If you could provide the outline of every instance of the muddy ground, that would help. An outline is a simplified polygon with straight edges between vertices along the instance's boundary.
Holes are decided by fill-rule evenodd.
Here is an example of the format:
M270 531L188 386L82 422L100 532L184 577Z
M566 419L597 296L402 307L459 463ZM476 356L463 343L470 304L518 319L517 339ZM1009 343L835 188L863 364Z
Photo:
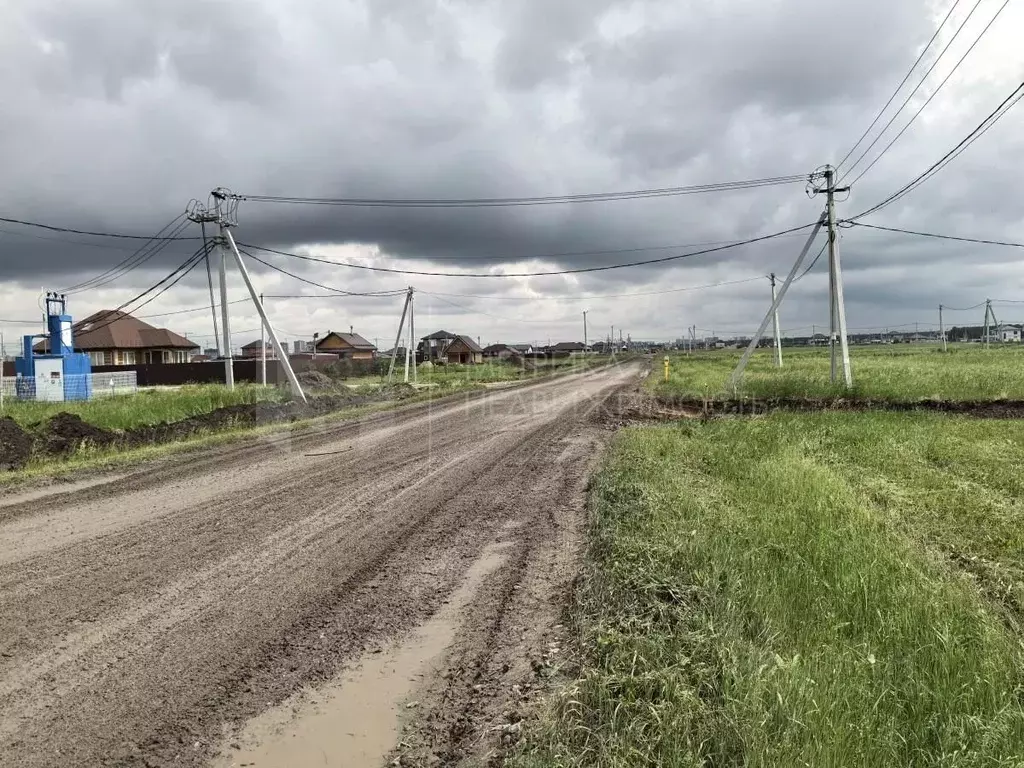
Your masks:
M1024 419L1024 401L1016 400L969 401L925 400L906 402L851 398L805 398L795 397L773 398L747 398L705 399L693 397L660 397L637 397L629 410L629 415L637 419L661 419L752 415L761 415L778 411L803 412L825 412L832 411L855 412L883 411L890 412L926 412L943 413L981 418Z
M581 555L585 484L601 447L613 432L623 392L636 388L640 367L629 365L434 404L428 403L297 433L285 432L146 465L125 474L61 489L28 490L0 497L0 766L108 766L307 765L453 765L465 758L493 762L516 738L519 719L561 643L559 617ZM451 635L440 654L423 654L416 635L445 616ZM404 678L390 678L392 700L381 703L372 670L401 670L410 657L423 663ZM331 737L317 744L316 716L327 717ZM388 716L366 717L384 704ZM327 752L347 748L343 762ZM261 730L261 716L278 725ZM377 726L394 719L394 732Z

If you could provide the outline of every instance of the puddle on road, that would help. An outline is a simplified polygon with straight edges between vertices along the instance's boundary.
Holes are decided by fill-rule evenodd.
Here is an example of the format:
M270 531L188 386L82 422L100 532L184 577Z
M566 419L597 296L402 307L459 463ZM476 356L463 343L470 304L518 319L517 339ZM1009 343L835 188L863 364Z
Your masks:
M447 603L427 622L416 629L400 646L361 659L355 667L347 669L333 681L317 689L307 689L250 721L239 734L224 742L220 758L213 763L216 768L308 768L328 766L343 768L378 768L388 754L398 743L406 703L435 663L452 643L458 629L462 609L471 602L485 578L504 564L506 543L489 545L468 571L462 584ZM231 748L232 743L240 745L241 749Z

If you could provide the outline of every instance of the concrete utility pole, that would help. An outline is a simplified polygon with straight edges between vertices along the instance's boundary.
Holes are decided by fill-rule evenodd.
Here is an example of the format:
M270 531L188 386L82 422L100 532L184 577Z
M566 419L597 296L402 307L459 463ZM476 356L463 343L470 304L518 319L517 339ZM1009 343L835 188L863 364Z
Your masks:
M942 340L943 352L947 352L947 343L946 332L944 327L943 314L943 306L941 303L939 306L939 321L941 340Z
M587 351L588 342L587 335L587 310L583 310L583 331L584 355Z
M409 307L410 335L409 353L412 367L412 379L414 384L418 382L418 378L416 356L416 341L414 311L414 290L411 285L409 288Z
M398 353L399 344L401 340L406 318L410 303L411 297L411 290L406 292L406 295L399 326L394 345L388 372L388 383L392 382L395 363Z
M265 325L261 324L261 335L260 339L261 351L261 382L262 386L267 386L267 368L266 345L266 341L265 337L266 333ZM264 296L261 292L260 297L260 303L264 303Z
M846 388L852 387L852 375L850 363L842 275L838 244L838 230L836 225L835 200L835 193L849 191L850 187L836 187L836 169L827 164L824 169L823 174L826 185L824 190L815 188L813 193L818 194L824 192L827 196L827 209L830 291L830 340L831 380L834 384L837 378L839 361L836 348L837 334L840 347L844 381Z
M788 290L807 255L815 238L825 222L827 215L823 215L817 222L782 286L777 297L773 302L730 377L729 382L735 391L741 381L745 368L758 345L764 333L774 314L783 301Z
M227 296L227 270L228 248L223 232L227 229L223 227L219 242L218 250L220 255L219 264L219 273L223 338L223 353L225 360L225 383L230 389L234 390L233 359L233 354L229 321L229 314Z
M779 318L777 308L773 313L774 336L775 352L775 365L782 368L782 355L781 336ZM771 286L772 301L774 307L776 304L776 276L774 272L769 275Z
M990 348L990 338L991 334L990 321L989 319L992 312L991 307L991 300L986 298L985 308L984 331L984 341L986 350Z
M610 344L610 349L613 355L615 350L615 345L614 324L611 327L610 340L609 338Z
M286 351L283 347L259 297L249 275L248 271L226 222L222 221L222 231L234 257L237 266L245 284L260 316L262 324L269 336L274 349L276 358L284 369L292 390L304 402L308 401L291 365Z
M214 333L215 345L220 353L221 340L218 325L216 304L214 292L212 273L210 263L210 250L208 247L204 259L207 274ZM204 245L207 244L205 228L205 222L202 222L202 228Z

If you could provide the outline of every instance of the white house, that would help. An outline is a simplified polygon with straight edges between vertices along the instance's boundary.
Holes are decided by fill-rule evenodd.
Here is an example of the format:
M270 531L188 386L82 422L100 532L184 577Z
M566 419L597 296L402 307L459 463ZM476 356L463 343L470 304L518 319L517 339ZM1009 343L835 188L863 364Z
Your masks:
M999 325L996 330L996 338L1002 342L1021 342L1021 327L1013 325Z

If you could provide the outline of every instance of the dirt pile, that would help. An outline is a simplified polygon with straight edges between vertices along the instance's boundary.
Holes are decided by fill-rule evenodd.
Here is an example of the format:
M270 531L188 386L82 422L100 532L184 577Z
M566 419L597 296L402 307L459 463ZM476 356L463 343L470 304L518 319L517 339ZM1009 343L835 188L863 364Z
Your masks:
M402 400L416 392L410 385L399 384L384 388L372 394L359 394L345 387L341 392L311 398L307 404L296 401L281 403L266 402L228 406L173 422L163 422L122 431L112 431L99 428L70 413L59 413L26 432L10 418L0 419L0 472L23 467L32 456L67 457L86 447L106 448L113 446L131 448L177 441L234 428L254 427L295 421L328 414L346 408L373 402ZM319 376L318 372L304 372Z
M76 414L63 412L55 415L45 422L37 429L34 452L52 455L70 455L85 446L98 447L106 447L112 445L117 439L116 433L99 428L84 421Z
M321 390L327 390L334 388L334 383L331 378L322 372L317 370L305 370L296 375L304 389Z
M32 437L20 427L14 420L8 417L2 417L0 421L0 471L19 469L27 463L31 455L32 449Z
M630 415L636 418L647 419L702 417L725 415L760 415L778 411L801 412L867 412L874 411L897 412L929 412L953 414L984 418L1024 419L1024 400L965 401L927 400L904 402L855 398L803 398L799 397L707 399L683 397L658 397L635 409Z

